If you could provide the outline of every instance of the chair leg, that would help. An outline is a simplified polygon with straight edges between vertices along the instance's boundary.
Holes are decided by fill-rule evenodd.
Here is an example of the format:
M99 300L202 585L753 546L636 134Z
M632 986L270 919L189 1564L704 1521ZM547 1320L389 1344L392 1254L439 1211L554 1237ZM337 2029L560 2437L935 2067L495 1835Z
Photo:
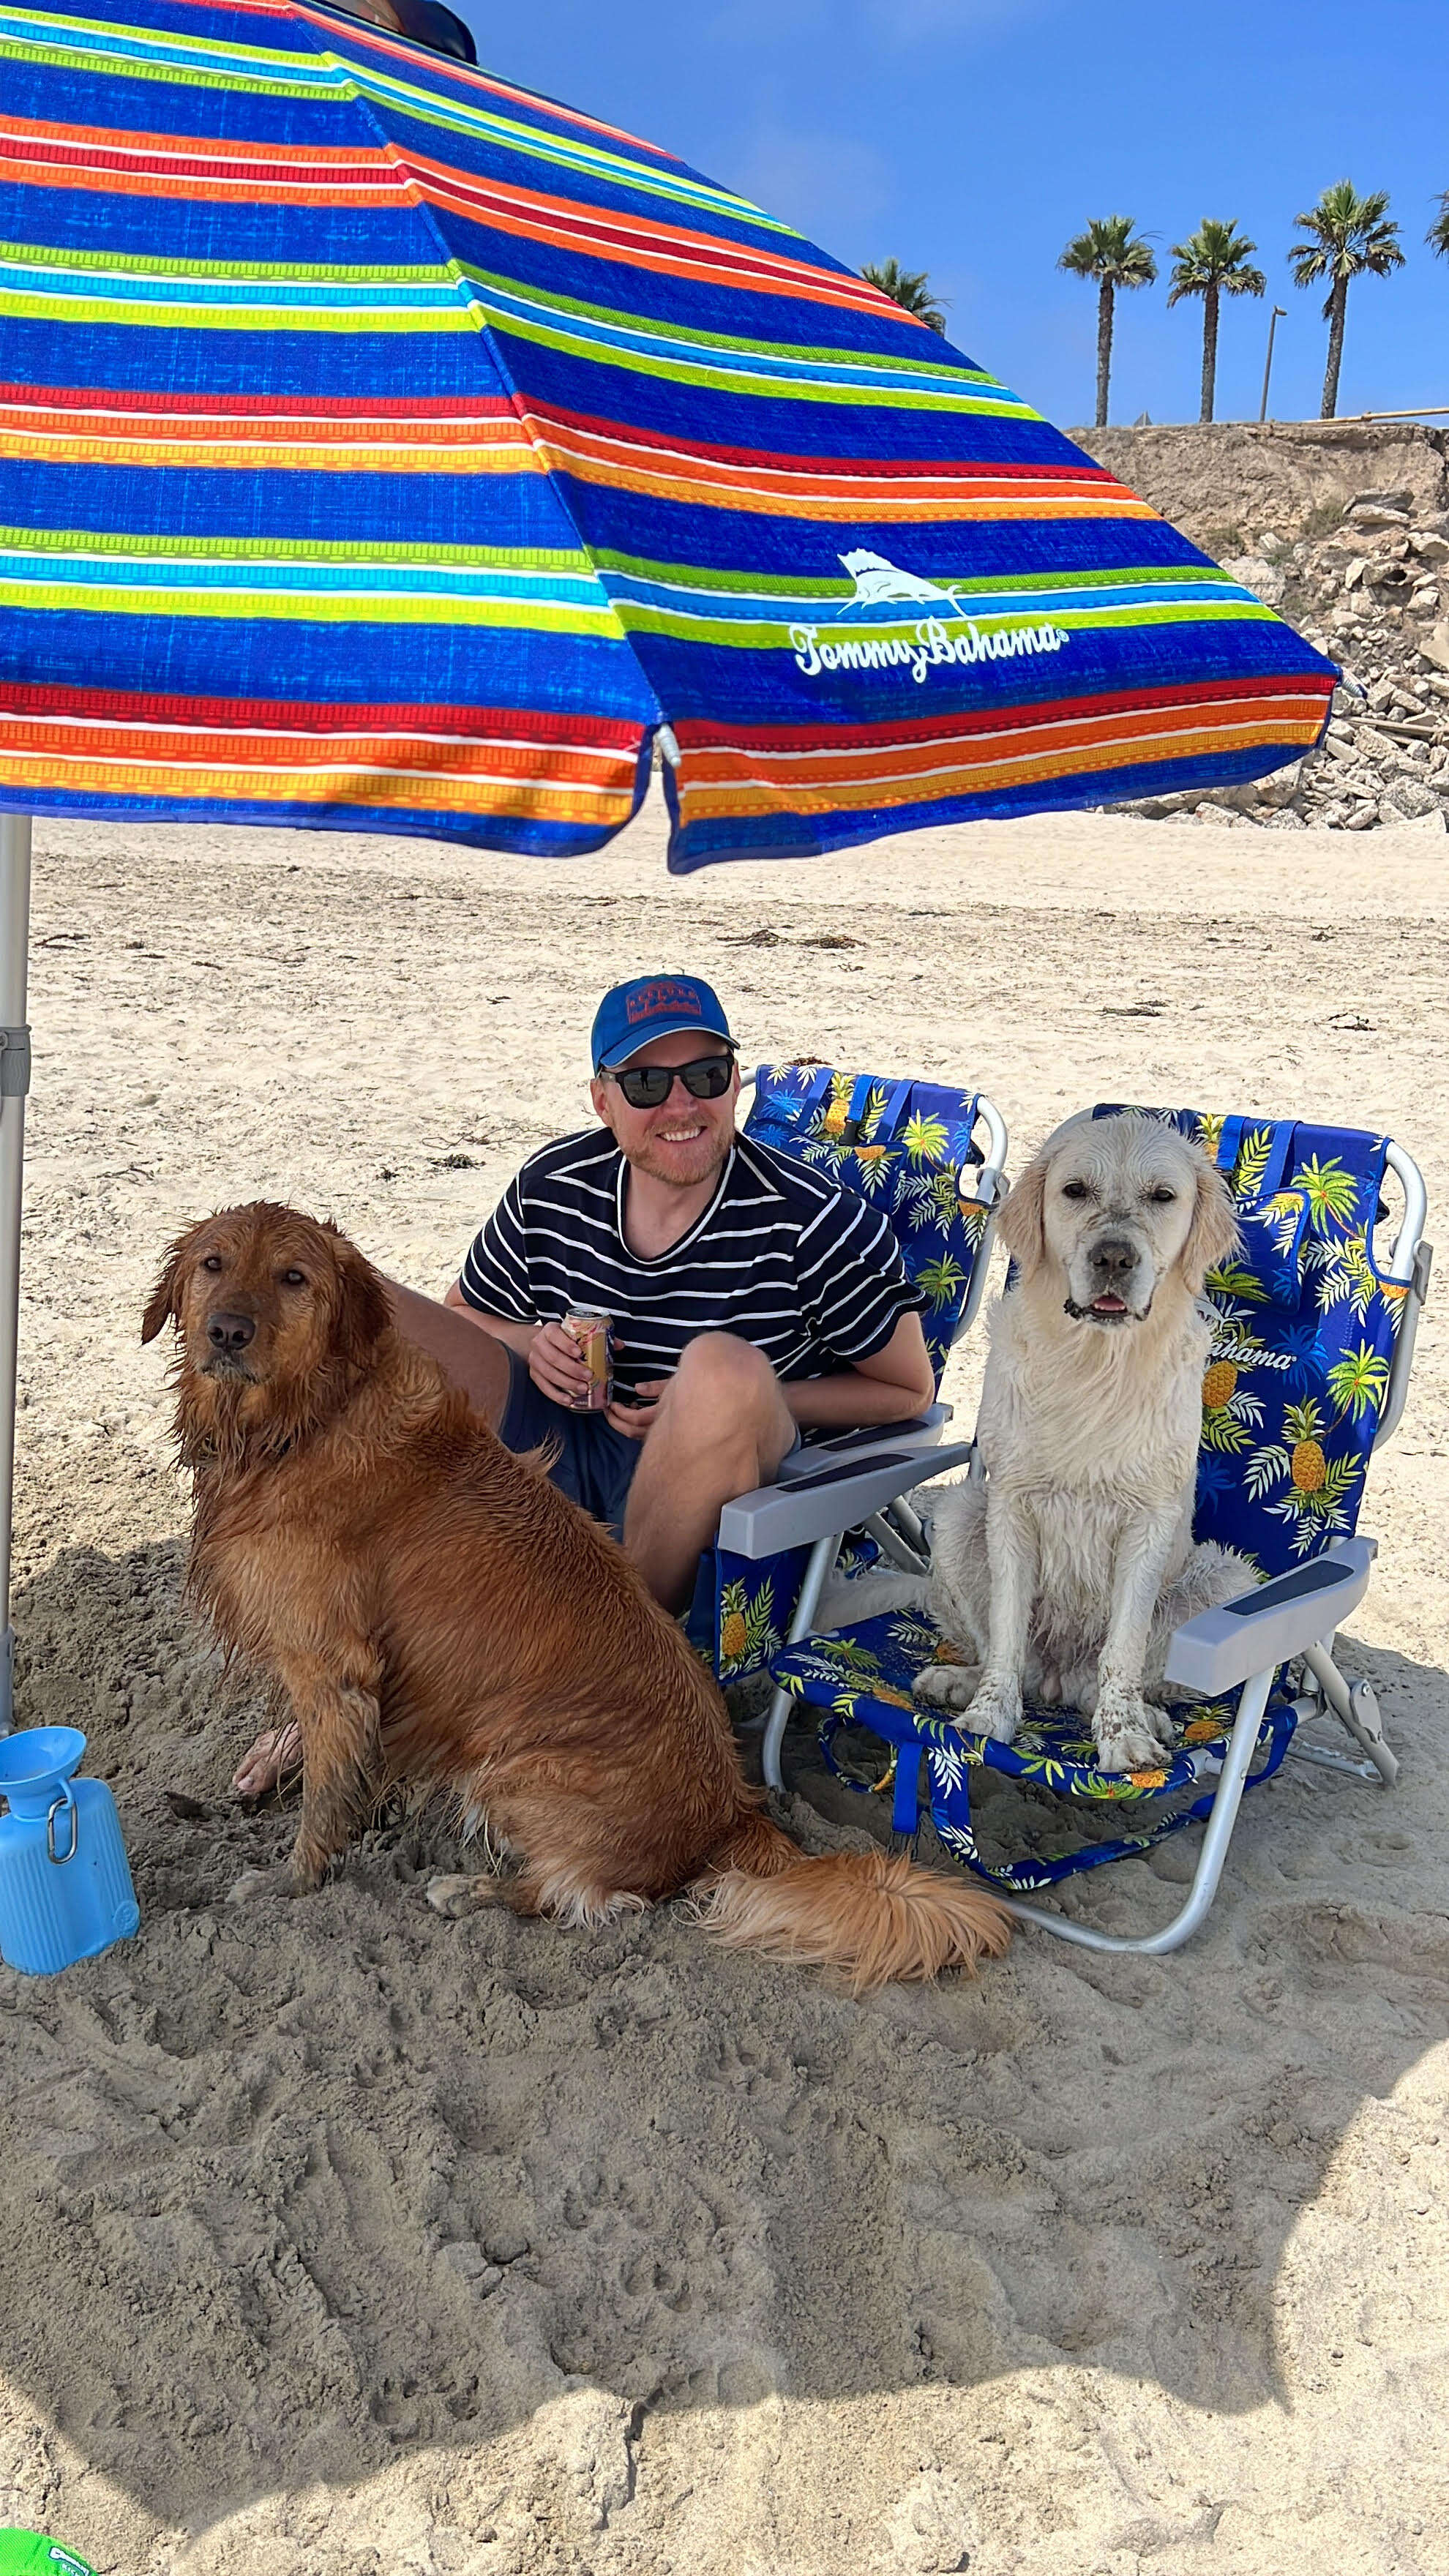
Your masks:
M1319 1686L1328 1705L1373 1766L1385 1786L1396 1786L1400 1764L1384 1738L1376 1696L1367 1680L1350 1684L1335 1665L1330 1647L1319 1645L1309 1648L1302 1659Z
M892 1526L892 1506L870 1515L863 1525L868 1534L874 1537L887 1560L902 1570L925 1581L930 1575L929 1557L908 1537Z
M1002 1899L1016 1918L1080 1946L1106 1953L1153 1955L1170 1953L1188 1940L1206 1917L1218 1888L1233 1827L1274 1677L1271 1669L1250 1679L1244 1686L1212 1808L1207 1818L1200 1857L1186 1904L1168 1926L1154 1934L1132 1938L1109 1935L1068 1918L1009 1897Z
M906 1496L900 1496L885 1509L907 1543L924 1562L929 1570L930 1554L929 1538L924 1523Z
M786 1642L794 1644L812 1633L819 1600L839 1555L841 1532L816 1541L809 1558ZM780 1791L784 1787L780 1758L783 1737L794 1702L790 1694L777 1685L769 1707L762 1752L763 1777L768 1786Z
M762 1749L762 1774L767 1786L780 1791L784 1787L780 1758L783 1737L794 1702L790 1694L777 1685L769 1706Z

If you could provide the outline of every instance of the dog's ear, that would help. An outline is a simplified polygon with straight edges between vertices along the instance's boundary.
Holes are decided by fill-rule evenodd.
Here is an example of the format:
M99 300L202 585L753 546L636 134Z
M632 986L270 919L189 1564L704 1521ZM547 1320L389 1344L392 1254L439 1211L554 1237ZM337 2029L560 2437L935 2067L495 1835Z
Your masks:
M1194 1157L1197 1165L1195 1206L1191 1225L1180 1259L1180 1267L1193 1293L1201 1292L1206 1273L1225 1261L1239 1243L1239 1232L1231 1197L1224 1177L1200 1154Z
M1043 1152L1034 1157L1010 1188L998 1222L999 1233L1010 1258L1027 1274L1039 1265L1046 1253L1044 1206L1049 1157Z
M379 1340L390 1324L391 1314L385 1284L378 1270L344 1237L338 1236L330 1245L340 1286L335 1341L342 1356L354 1366L364 1367L372 1357Z
M157 1336L166 1322L179 1320L179 1301L185 1255L191 1238L189 1230L171 1245L162 1272L153 1289L142 1318L141 1343L148 1344Z

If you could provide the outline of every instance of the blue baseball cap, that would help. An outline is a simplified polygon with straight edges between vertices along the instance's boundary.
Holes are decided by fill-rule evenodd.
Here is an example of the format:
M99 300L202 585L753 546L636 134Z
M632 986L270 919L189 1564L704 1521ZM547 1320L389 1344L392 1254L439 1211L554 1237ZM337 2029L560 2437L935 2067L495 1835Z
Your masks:
M662 975L638 978L615 986L604 996L595 1015L591 1036L592 1062L596 1070L614 1069L655 1039L694 1029L734 1044L724 1010L712 988L700 979Z

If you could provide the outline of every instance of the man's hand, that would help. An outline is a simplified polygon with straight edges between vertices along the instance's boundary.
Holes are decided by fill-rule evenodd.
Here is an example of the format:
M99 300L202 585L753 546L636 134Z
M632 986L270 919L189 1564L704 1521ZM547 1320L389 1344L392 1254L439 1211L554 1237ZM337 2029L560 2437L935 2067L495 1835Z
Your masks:
M527 1346L527 1366L533 1382L548 1398L570 1409L580 1409L594 1382L590 1371L583 1360L577 1342L561 1323L554 1321L538 1326Z
M636 1441L643 1441L659 1410L659 1401L670 1381L640 1382L637 1392L638 1400L632 1403L612 1402L607 1409L605 1418L616 1431Z

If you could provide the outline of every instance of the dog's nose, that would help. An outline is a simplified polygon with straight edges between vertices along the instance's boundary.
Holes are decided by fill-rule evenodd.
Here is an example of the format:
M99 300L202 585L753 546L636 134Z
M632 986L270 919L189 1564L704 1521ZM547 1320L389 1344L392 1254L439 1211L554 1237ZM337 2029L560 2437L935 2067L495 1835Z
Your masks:
M1106 1236L1099 1239L1091 1246L1090 1259L1094 1270L1107 1280L1119 1280L1129 1274L1136 1266L1138 1257L1136 1248L1126 1237Z
M213 1349L222 1354L235 1354L245 1349L254 1338L256 1327L254 1319L236 1313L220 1312L212 1315L207 1323L207 1338Z

